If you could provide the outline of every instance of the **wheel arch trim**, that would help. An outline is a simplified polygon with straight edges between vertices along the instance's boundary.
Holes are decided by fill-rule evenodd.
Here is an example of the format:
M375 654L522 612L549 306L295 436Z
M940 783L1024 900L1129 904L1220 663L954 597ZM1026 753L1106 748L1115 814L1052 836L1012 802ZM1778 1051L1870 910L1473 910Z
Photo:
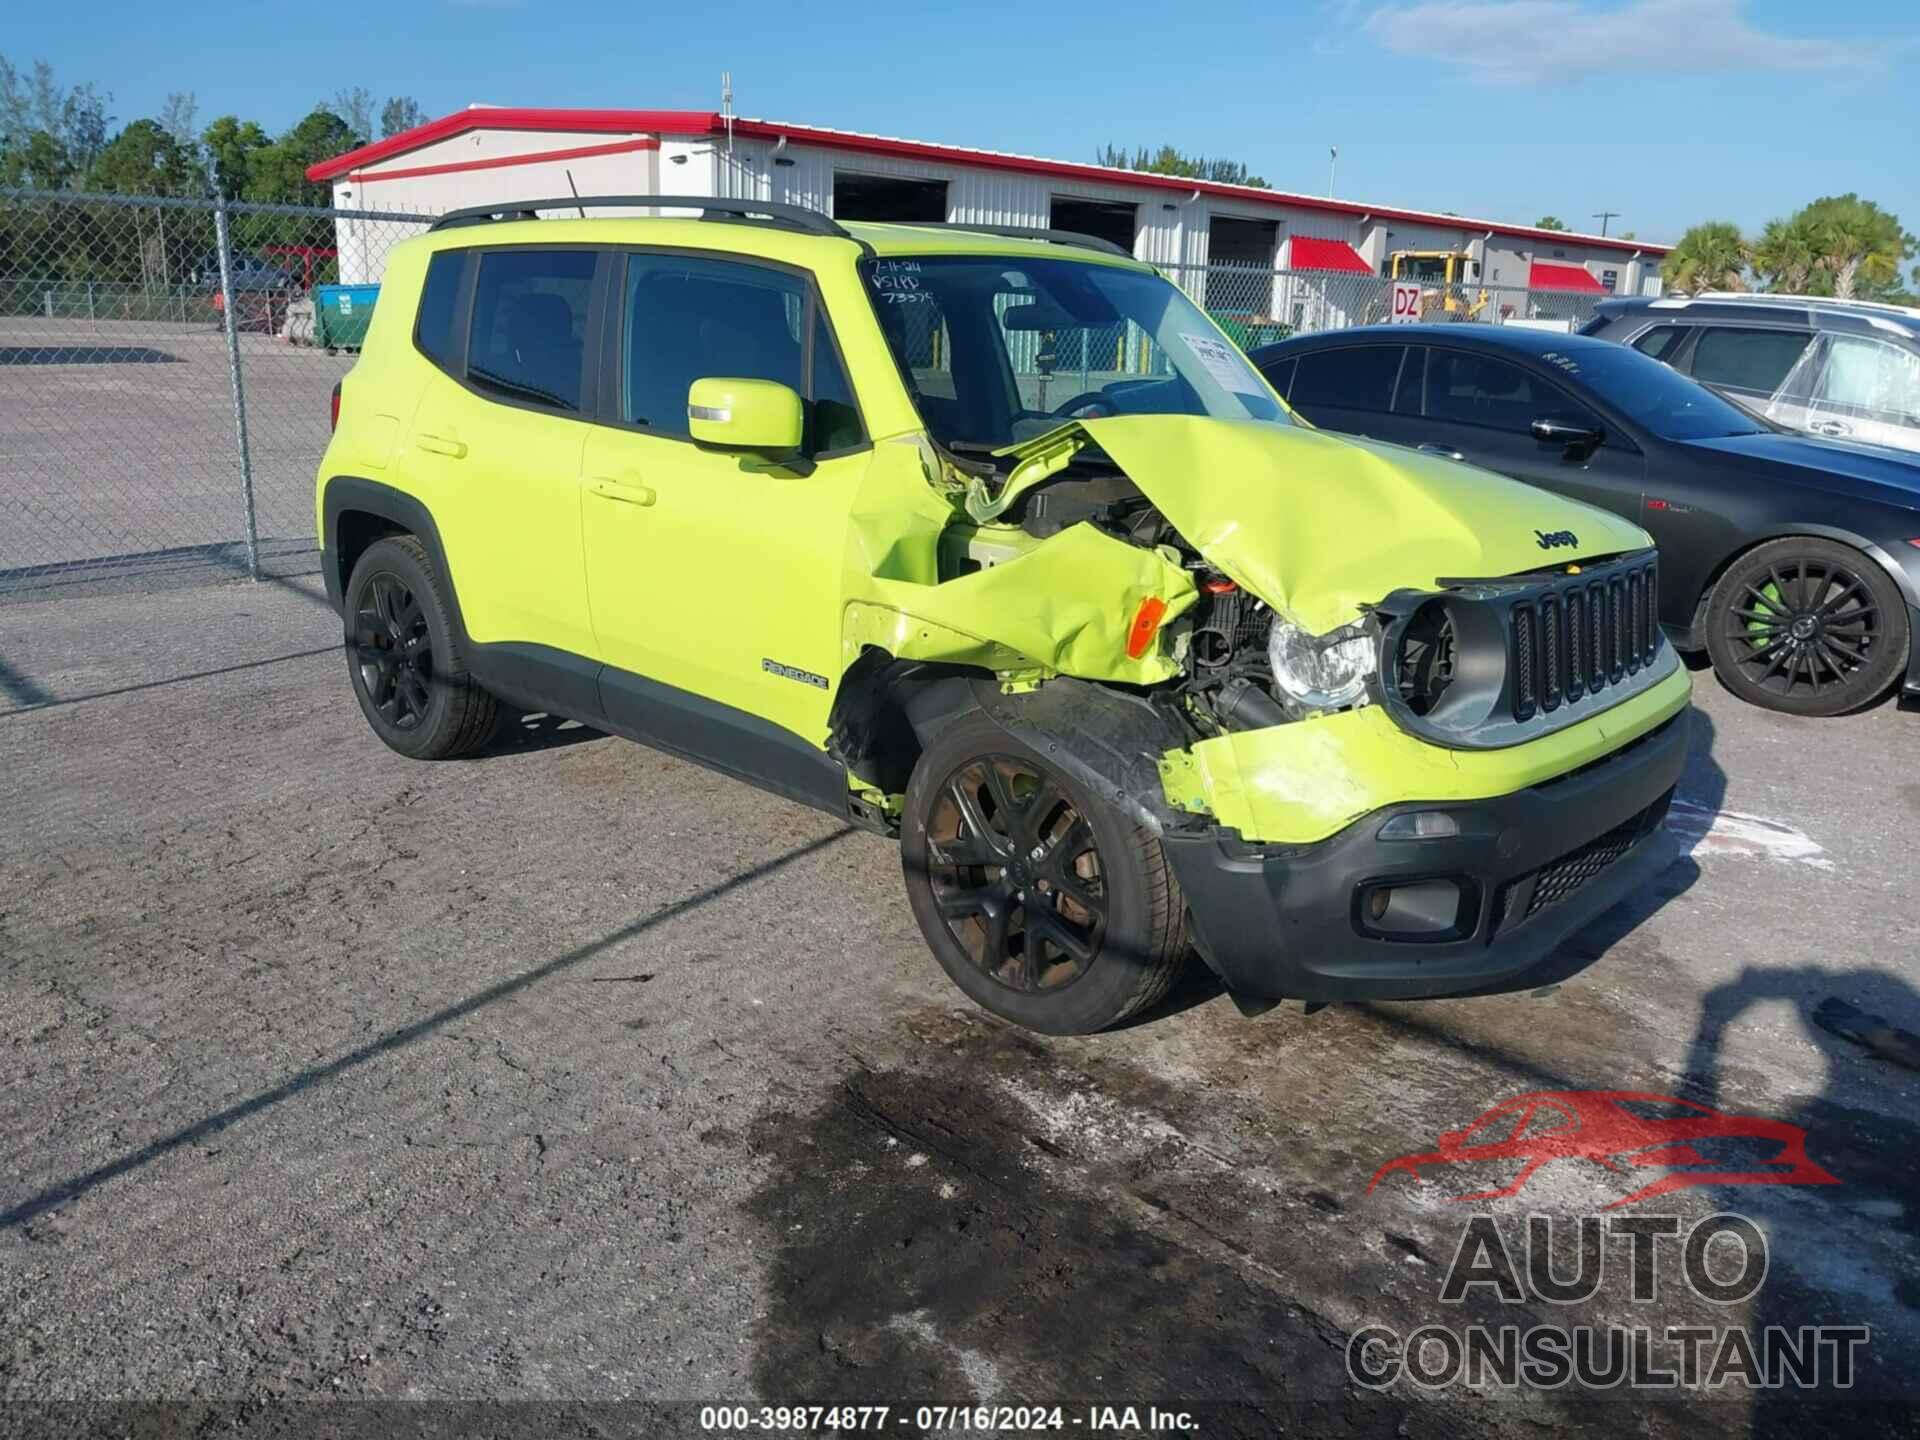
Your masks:
M1171 828L1190 828L1194 818L1173 810L1165 801L1157 757L1190 742L1177 723L1145 698L1072 677L1058 677L1030 691L1007 693L992 681L973 680L973 700L996 724L1159 837Z
M342 573L339 528L341 515L351 512L364 513L389 521L415 536L431 556L443 583L450 612L447 618L463 651L470 650L471 642L466 630L457 591L439 533L429 508L417 497L388 484L352 475L336 475L326 480L322 493L322 572L327 595L335 610L342 610L348 575Z

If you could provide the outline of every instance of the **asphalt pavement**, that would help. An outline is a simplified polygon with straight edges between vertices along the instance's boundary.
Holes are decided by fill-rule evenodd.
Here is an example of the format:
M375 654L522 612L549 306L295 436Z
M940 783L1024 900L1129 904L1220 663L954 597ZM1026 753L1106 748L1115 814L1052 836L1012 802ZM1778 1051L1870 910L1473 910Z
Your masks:
M914 1407L1024 1404L1189 1406L1203 1434L1542 1434L1586 1422L1609 1434L1912 1434L1920 1322L1920 1075L1813 1019L1834 998L1897 1029L1920 1032L1920 947L1911 840L1920 818L1920 716L1887 706L1827 723L1747 709L1696 673L1693 756L1674 819L1685 853L1652 890L1571 944L1552 994L1241 1014L1198 973L1142 1023L1091 1039L1036 1038L972 1009L932 962L907 910L893 846L631 743L529 718L480 759L424 766L381 748L352 703L333 617L311 577L0 607L0 1315L0 1393L17 1428L48 1421L22 1401L202 1401L269 1431L314 1399L550 1402L892 1403L894 1433L944 1429ZM1357 1383L1347 1365L1356 1333L1467 1325L1871 1326L1851 1389L1546 1389ZM1500 1200L1454 1200L1483 1182L1372 1176L1518 1094L1602 1091L1667 1095L1804 1129L1808 1157L1838 1184L1701 1182L1612 1211L1601 1208L1664 1171L1561 1157ZM1440 1294L1475 1215L1522 1240L1530 1213L1563 1222L1554 1251L1573 1266L1579 1216L1671 1216L1684 1231L1715 1211L1749 1216L1765 1240L1765 1281L1733 1305L1692 1294L1669 1252L1657 1299L1636 1301L1623 1263L1579 1304ZM703 1428L695 1407L651 1413L649 1433Z

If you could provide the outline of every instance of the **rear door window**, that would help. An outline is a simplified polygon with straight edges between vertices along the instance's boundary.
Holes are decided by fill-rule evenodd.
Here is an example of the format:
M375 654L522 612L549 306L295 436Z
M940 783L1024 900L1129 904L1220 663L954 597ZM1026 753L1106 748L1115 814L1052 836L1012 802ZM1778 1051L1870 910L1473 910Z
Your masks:
M591 250L482 251L476 278L466 377L474 387L506 401L569 412L581 410L586 327L598 254Z
M1690 372L1695 380L1771 396L1812 341L1812 331L1728 327L1704 328L1695 344Z
M1310 351L1300 356L1289 402L1311 416L1318 406L1386 413L1392 408L1395 385L1406 346L1385 344Z
M1435 349L1430 352L1426 390L1426 414L1432 419L1487 427L1511 433L1527 434L1534 419L1548 416L1598 427L1598 418L1562 390L1507 361L1475 352Z

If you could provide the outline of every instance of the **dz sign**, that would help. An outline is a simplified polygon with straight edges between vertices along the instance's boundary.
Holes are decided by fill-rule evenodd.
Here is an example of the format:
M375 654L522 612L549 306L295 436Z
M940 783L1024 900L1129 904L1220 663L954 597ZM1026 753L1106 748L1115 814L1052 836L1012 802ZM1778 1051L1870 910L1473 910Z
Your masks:
M1390 320L1395 323L1418 322L1421 318L1422 286L1417 283L1395 282L1392 286L1392 304Z

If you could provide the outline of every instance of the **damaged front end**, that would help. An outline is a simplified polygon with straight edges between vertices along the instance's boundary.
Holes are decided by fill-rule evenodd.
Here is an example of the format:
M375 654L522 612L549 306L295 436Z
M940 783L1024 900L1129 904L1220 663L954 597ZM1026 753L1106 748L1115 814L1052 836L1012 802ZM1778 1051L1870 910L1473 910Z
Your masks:
M1317 838L1359 813L1354 807L1434 769L1459 773L1445 752L1522 749L1615 710L1679 672L1655 619L1656 563L1643 532L1623 520L1455 463L1294 427L1161 415L1072 421L974 464L918 438L894 450L854 512L843 639L848 670L863 661L941 664L990 675L1008 692L1065 676L1144 692L1178 732L1162 757L1165 801L1181 813L1210 815L1253 841ZM1289 795L1309 788L1323 803L1249 806L1245 781L1228 783L1219 741L1303 724L1324 725L1371 709L1377 714L1342 726L1399 742L1356 777L1317 766L1264 783ZM1543 565L1542 532L1573 535L1576 559ZM1523 777L1536 750L1503 768ZM1678 703L1669 684L1657 709Z
M1187 899L1195 944L1238 997L1326 999L1453 993L1512 977L1664 862L1656 835L1685 757L1687 680L1655 620L1656 560L1639 529L1618 518L1452 463L1300 429L1164 415L1074 422L994 455L992 465L921 455L926 528L918 541L863 551L857 519L846 617L849 689L866 695L836 708L835 747L874 807L885 808L905 781L883 735L863 732L853 716L889 712L872 701L891 685L914 690L907 725L938 727L941 706L983 708L1007 730L1158 835ZM944 692L915 685L925 673L946 676ZM1555 534L1555 561L1547 564L1540 535ZM896 733L898 763L914 749Z

